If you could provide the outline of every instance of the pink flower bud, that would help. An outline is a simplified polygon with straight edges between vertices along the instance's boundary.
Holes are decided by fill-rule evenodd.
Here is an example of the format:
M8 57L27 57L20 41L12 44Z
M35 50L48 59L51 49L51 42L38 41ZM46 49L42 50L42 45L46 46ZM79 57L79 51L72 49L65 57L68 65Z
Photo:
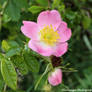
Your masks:
M62 81L62 73L61 69L55 69L54 72L51 73L48 78L49 83L53 86L59 85Z

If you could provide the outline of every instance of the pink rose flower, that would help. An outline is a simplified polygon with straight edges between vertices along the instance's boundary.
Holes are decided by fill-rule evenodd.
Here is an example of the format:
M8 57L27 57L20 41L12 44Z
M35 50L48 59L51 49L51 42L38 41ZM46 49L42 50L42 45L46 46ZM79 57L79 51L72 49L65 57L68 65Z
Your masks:
M62 73L61 69L55 69L55 71L50 74L48 78L49 83L53 86L55 86L61 84L62 80Z
M64 21L63 22L58 11L54 10L49 11L49 10L45 11L44 11L40 13L37 19L37 23L30 21L23 21L23 25L24 24L21 28L21 30L23 34L31 39L28 44L29 48L30 48L34 51L44 56L49 56L53 55L59 57L63 55L63 54L67 52L68 47L68 43L66 41L70 39L71 35L71 28L70 30L67 26L67 22L66 24Z

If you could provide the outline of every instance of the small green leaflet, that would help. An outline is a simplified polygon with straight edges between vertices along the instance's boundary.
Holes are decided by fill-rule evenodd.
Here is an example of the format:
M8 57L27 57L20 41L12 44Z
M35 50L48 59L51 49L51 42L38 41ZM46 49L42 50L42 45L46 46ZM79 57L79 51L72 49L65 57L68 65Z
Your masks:
M11 61L6 59L3 59L1 63L1 72L4 80L7 85L13 89L16 90L17 86L17 75L14 67Z

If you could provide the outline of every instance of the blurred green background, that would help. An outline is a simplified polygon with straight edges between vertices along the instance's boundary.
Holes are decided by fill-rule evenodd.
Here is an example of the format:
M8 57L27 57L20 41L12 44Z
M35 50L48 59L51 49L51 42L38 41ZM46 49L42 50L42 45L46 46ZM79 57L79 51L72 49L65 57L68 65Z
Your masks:
M92 89L92 0L0 0L0 58L4 57L1 55L5 55L4 56L5 61L7 59L11 60L11 61L16 69L18 78L18 84L17 82L18 89L15 91L8 87L4 90L8 90L5 92L35 92L34 90L34 86L36 82L39 77L44 71L46 67L46 64L42 58L36 53L32 51L30 51L27 47L27 42L28 44L29 39L22 34L20 30L21 24L22 26L22 21L25 20L36 21L37 19L38 14L42 11L50 9L50 10L55 9L59 11L63 20L68 23L68 27L70 27L72 31L72 36L70 40L69 41L69 48L68 52L64 55L62 57L63 59L62 66L64 66L68 63L70 63L69 68L71 67L79 71L75 72L69 72L67 71L63 72L63 84L56 87L52 87L49 85L45 85L45 81L46 77L45 79L44 77L39 85L38 90L40 90L44 89L45 90L41 92L62 92L61 89ZM1 72L0 74L0 92L4 92L3 91L5 87L5 83L2 77ZM24 61L30 61L30 65L29 63L27 67ZM26 48L29 52L25 52ZM27 60L23 58L27 56ZM2 60L3 59L0 59L0 64ZM31 66L31 72L30 69L29 69ZM29 60L33 60L33 62L31 61ZM37 69L34 68L37 67ZM48 5L49 2L49 7ZM80 91L75 91L78 92Z

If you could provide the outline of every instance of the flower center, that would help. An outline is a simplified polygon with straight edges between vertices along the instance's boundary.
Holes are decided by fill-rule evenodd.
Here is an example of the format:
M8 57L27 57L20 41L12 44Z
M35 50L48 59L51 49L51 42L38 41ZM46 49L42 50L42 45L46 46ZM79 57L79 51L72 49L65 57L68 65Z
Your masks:
M40 33L40 40L47 44L47 45L51 45L51 46L55 44L58 40L60 37L57 31L54 31L53 27L52 26L52 25L44 27L41 31L40 29L39 35Z

